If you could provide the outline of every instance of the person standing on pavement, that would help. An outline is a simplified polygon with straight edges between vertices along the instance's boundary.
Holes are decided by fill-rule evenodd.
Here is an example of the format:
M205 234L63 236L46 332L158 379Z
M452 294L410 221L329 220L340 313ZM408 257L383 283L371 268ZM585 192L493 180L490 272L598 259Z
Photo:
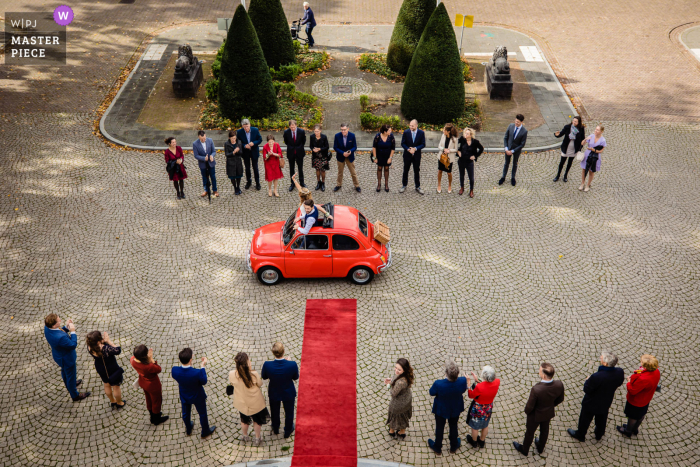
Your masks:
M504 184L511 161L513 159L513 164L511 176L511 185L516 186L516 174L518 165L518 161L522 150L526 143L527 137L527 129L522 125L525 117L521 114L517 114L514 123L511 123L505 133L504 138L505 161L502 176L498 183L500 185Z
M201 358L201 369L196 369L192 367L193 357L193 351L189 348L185 348L179 354L179 359L182 366L174 366L171 370L171 375L177 382L179 386L179 392L182 409L182 417L186 430L186 435L190 436L193 430L194 426L191 420L191 409L193 404L199 415L201 430L201 437L205 438L211 435L216 429L215 425L209 426L206 401L207 396L203 386L207 384L207 374L205 368L207 361L206 357Z
M156 426L168 420L170 416L163 416L161 411L162 399L162 386L158 375L163 370L158 363L153 357L153 350L142 344L135 347L130 362L132 366L139 376L138 380L138 384L144 392L147 408L150 414L150 423Z
M184 159L184 154L181 147L177 145L177 140L173 137L167 137L164 141L168 148L165 149L164 154L166 165L166 169L169 175L170 180L172 181L177 193L177 199L185 199L184 188L184 181L187 177L186 169L183 163Z
M76 352L77 342L77 335L75 330L75 326L72 320L68 320L65 326L61 326L61 319L57 314L51 313L45 317L45 322L44 335L51 348L53 358L56 363L61 369L61 376L66 387L73 401L76 402L84 399L90 396L91 392L78 392L77 387L82 384L82 379L77 380L77 356Z
M302 25L306 25L306 29L305 29L308 40L309 47L313 47L315 43L312 34L313 29L316 25L314 14L310 7L310 5L307 1L303 3L304 11L304 15L301 22Z
M384 382L389 388L391 396L391 401L389 406L387 424L389 427L389 435L393 438L404 440L406 436L406 429L412 416L412 393L411 388L414 381L414 377L413 370L408 360L404 358L399 358L396 362L394 368L394 376L391 378L386 378Z
M218 197L217 185L215 171L216 162L215 159L216 150L212 139L207 137L204 130L198 130L198 139L193 144L193 153L198 162L203 181L204 191L200 197L206 197L209 191L207 176L207 166L211 182L211 188L215 197Z
M438 148L438 180L437 193L441 193L441 187L442 173L445 172L448 174L448 193L452 193L452 182L453 178L452 173L454 163L457 157L458 147L458 133L456 127L451 123L445 124ZM448 157L448 161L447 165L443 164L441 158L443 154Z
M229 139L224 145L224 151L226 159L226 172L228 177L231 181L234 188L234 195L239 195L243 192L240 189L240 183L243 176L243 164L242 160L243 152L243 145L237 137L237 134L235 130L229 130Z
M298 179L301 186L306 187L304 181L303 164L305 153L306 134L304 130L297 127L296 121L292 119L289 123L288 129L283 133L283 139L287 147L287 156L289 163L290 180L295 173L295 163L299 174ZM295 187L294 184L290 184L289 191L293 191Z
M430 396L435 397L432 412L436 419L435 440L429 439L428 444L431 450L438 455L442 455L442 448L445 424L449 425L450 452L454 454L461 445L461 440L458 436L458 422L460 414L464 411L464 404L463 395L467 390L467 381L465 377L460 377L459 367L452 361L448 361L445 370L446 378L435 381L429 391Z
M561 381L553 380L555 370L551 364L545 362L540 365L539 374L541 381L532 388L524 410L527 415L526 430L523 443L513 442L514 447L521 455L528 456L530 448L534 439L536 450L541 454L544 450L548 439L550 422L555 415L554 408L564 400L564 386ZM540 431L540 438L534 438L534 433L539 425Z
M235 359L236 369L229 372L229 382L234 388L233 397L233 406L240 412L240 416L243 436L242 441L246 442L251 440L248 434L249 425L254 424L254 430L255 436L254 445L259 446L262 441L262 436L261 431L262 425L266 424L269 417L269 412L265 406L264 397L261 390L262 380L258 372L252 369L252 365L246 353L241 352L236 355Z
M595 440L600 440L605 433L609 409L613 401L616 390L624 383L624 370L615 367L618 360L617 356L608 352L603 352L600 357L600 365L597 372L586 378L583 389L584 395L577 429L567 429L568 434L583 443L591 422L595 417Z
M326 135L321 133L322 127L319 123L314 126L314 131L309 139L311 154L312 167L316 170L317 183L315 190L325 191L325 179L326 173L329 169L329 163L330 159L329 152L330 147ZM291 178L294 182L294 177Z
M263 380L269 379L268 394L270 406L272 430L274 434L279 434L280 420L280 405L284 406L285 415L284 438L289 438L294 430L294 409L297 392L294 383L299 377L299 371L297 363L292 361L284 355L285 351L284 345L280 342L275 342L272 348L272 352L275 358L273 361L266 361L263 365L261 372L261 376Z
M123 381L123 370L119 365L115 356L121 354L121 347L114 344L111 340L107 332L93 331L87 334L86 341L89 353L94 359L95 368L103 383L105 393L110 400L112 409L122 409L127 401L122 400L121 385Z
M590 189L595 173L600 171L601 165L600 155L603 151L607 144L605 139L603 136L604 127L601 125L597 125L594 131L583 143L588 145L584 158L580 165L582 170L582 183L578 190L588 192ZM588 174L588 185L586 185L586 177Z
M409 124L409 128L404 131L402 136L401 145L403 149L403 165L402 187L398 192L403 193L408 185L408 176L411 166L413 167L414 175L415 190L422 195L424 193L420 186L420 174L421 152L426 144L424 131L419 129L417 120L413 119Z
M350 132L347 123L341 124L341 131L335 135L334 142L334 149L336 156L338 169L337 184L333 192L339 191L342 187L344 167L347 167L350 172L355 189L359 193L361 190L355 168L354 164L355 156L355 152L357 149L356 138L354 134Z
M260 132L256 127L252 127L248 119L243 119L241 123L243 127L237 131L237 139L243 144L243 158L245 165L246 184L244 189L248 189L252 186L251 167L251 163L257 191L261 189L258 164L259 154L259 144L263 142Z
M381 186L382 172L384 173L385 187L385 191L389 192L388 182L389 176L389 169L392 163L396 145L391 126L383 124L380 129L379 133L376 134L373 142L372 153L374 159L377 165L377 175L378 185L376 191L381 192Z
M470 199L474 197L474 164L478 158L483 153L484 148L476 137L475 131L470 128L465 128L462 135L458 141L458 164L460 180L460 187L459 195L464 194L464 179L466 169L469 180L470 188L469 195Z
M566 169L563 180L566 184L568 180L568 174L576 155L582 148L582 144L585 137L585 129L581 116L575 116L570 124L565 125L562 130L555 132L554 136L558 138L563 136L564 138L561 148L561 156L556 177L554 178L553 183L559 180L565 161L566 163Z
M658 369L659 363L656 357L652 355L646 354L640 358L640 368L628 377L626 401L624 412L628 419L628 423L621 426L617 426L617 430L623 435L628 438L634 435L638 435L638 430L648 410L649 405L658 387L660 379L660 373Z
M477 447L484 448L493 407L493 403L499 389L500 384L500 380L496 378L495 370L489 365L482 367L481 376L481 381L479 381L476 375L472 372L475 381L472 385L467 375L467 385L471 387L468 391L468 397L473 399L473 403L470 407L467 417L467 423L471 430L471 434L466 436L468 443L473 447ZM481 429L481 435L477 434Z

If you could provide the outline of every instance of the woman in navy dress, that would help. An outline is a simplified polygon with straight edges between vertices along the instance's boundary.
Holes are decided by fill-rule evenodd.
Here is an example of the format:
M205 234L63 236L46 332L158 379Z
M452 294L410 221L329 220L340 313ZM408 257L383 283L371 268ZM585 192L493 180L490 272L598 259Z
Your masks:
M380 132L375 136L373 144L372 153L373 158L377 165L377 175L378 185L376 191L381 192L381 180L383 171L385 183L385 192L389 191L388 183L389 175L389 170L395 150L395 139L393 135L391 126L385 124L380 128Z

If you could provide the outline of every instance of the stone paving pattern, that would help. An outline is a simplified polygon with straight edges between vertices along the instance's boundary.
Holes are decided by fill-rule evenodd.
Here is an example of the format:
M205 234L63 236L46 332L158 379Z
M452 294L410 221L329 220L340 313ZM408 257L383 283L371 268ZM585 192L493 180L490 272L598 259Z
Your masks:
M239 416L223 393L235 351L246 350L259 368L275 339L284 340L292 358L300 359L305 298L358 298L358 453L361 457L419 465L696 465L700 462L697 387L700 232L698 89L700 84L697 66L669 37L668 30L688 22L694 1L611 3L601 0L557 6L533 0L520 1L516 18L512 2L475 2L469 6L481 21L526 25L529 32L543 38L589 112L604 121L609 145L590 193L576 191L578 173L575 167L568 184L550 182L558 160L558 151L522 156L517 187L496 186L503 156L485 155L476 166L477 198L434 193L436 173L427 157L423 165L424 198L413 192L398 195L398 173L391 173L392 193L373 193L374 171L365 157L357 163L363 192L325 193L319 200L351 204L392 226L395 265L368 287L356 287L344 281L304 280L264 289L244 268L244 249L254 227L286 217L296 205L295 193L273 200L258 191L234 198L220 170L221 196L209 206L197 196L201 182L191 156L186 201L176 201L160 155L109 148L91 134L96 107L144 34L171 23L224 16L228 1L197 1L189 5L157 1L130 4L75 2L68 67L0 68L0 310L5 324L0 333L0 466L217 466L292 455L294 443L270 436L260 448L239 444ZM467 372L491 363L502 381L486 449L435 458L424 443L434 429L427 390L450 356ZM618 391L603 441L579 444L564 432L577 421L584 379L596 368L596 358L603 347L616 351L628 375L643 352L655 353L661 362L663 391L655 396L639 437L629 440L613 432L623 416L624 392ZM509 445L524 433L523 407L541 360L551 361L567 388L567 398L557 411L545 456L522 458ZM179 349L187 344L209 359L209 417L219 428L212 439L186 438L178 413L177 388L169 374ZM80 337L78 373L94 396L75 405L69 400L42 334L43 316L52 311L76 321ZM81 341L86 331L104 329L126 350L118 360L127 371L124 386L126 409L112 413ZM389 440L384 423L389 399L382 381L400 355L415 364L414 417L405 442ZM157 429L149 425L142 394L129 387L136 374L128 366L129 351L138 343L148 343L163 366L164 412L174 418ZM321 22L393 20L399 1L326 2L314 7ZM585 34L573 33L586 13L594 17ZM21 10L43 11L40 1L26 1ZM600 56L599 73L593 73L586 57ZM2 11L21 9L15 2L0 1Z

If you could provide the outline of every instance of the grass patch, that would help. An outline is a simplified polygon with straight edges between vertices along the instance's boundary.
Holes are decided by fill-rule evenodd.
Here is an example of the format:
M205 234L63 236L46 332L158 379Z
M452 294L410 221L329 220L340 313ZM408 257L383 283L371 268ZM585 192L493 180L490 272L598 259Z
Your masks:
M363 71L373 73L386 78L392 82L402 82L405 80L405 76L399 74L390 69L387 65L387 54L379 53L363 53L356 60L358 68Z

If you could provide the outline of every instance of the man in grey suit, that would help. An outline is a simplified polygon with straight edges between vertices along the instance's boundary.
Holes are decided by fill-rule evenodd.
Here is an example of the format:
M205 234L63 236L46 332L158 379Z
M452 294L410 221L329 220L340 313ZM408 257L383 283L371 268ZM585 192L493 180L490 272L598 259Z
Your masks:
M500 186L504 183L512 157L513 161L511 183L514 187L517 183L515 178L518 164L518 160L522 150L525 145L527 138L527 129L522 125L525 117L521 114L517 114L515 118L515 122L510 124L504 136L505 162L502 176L498 183Z

